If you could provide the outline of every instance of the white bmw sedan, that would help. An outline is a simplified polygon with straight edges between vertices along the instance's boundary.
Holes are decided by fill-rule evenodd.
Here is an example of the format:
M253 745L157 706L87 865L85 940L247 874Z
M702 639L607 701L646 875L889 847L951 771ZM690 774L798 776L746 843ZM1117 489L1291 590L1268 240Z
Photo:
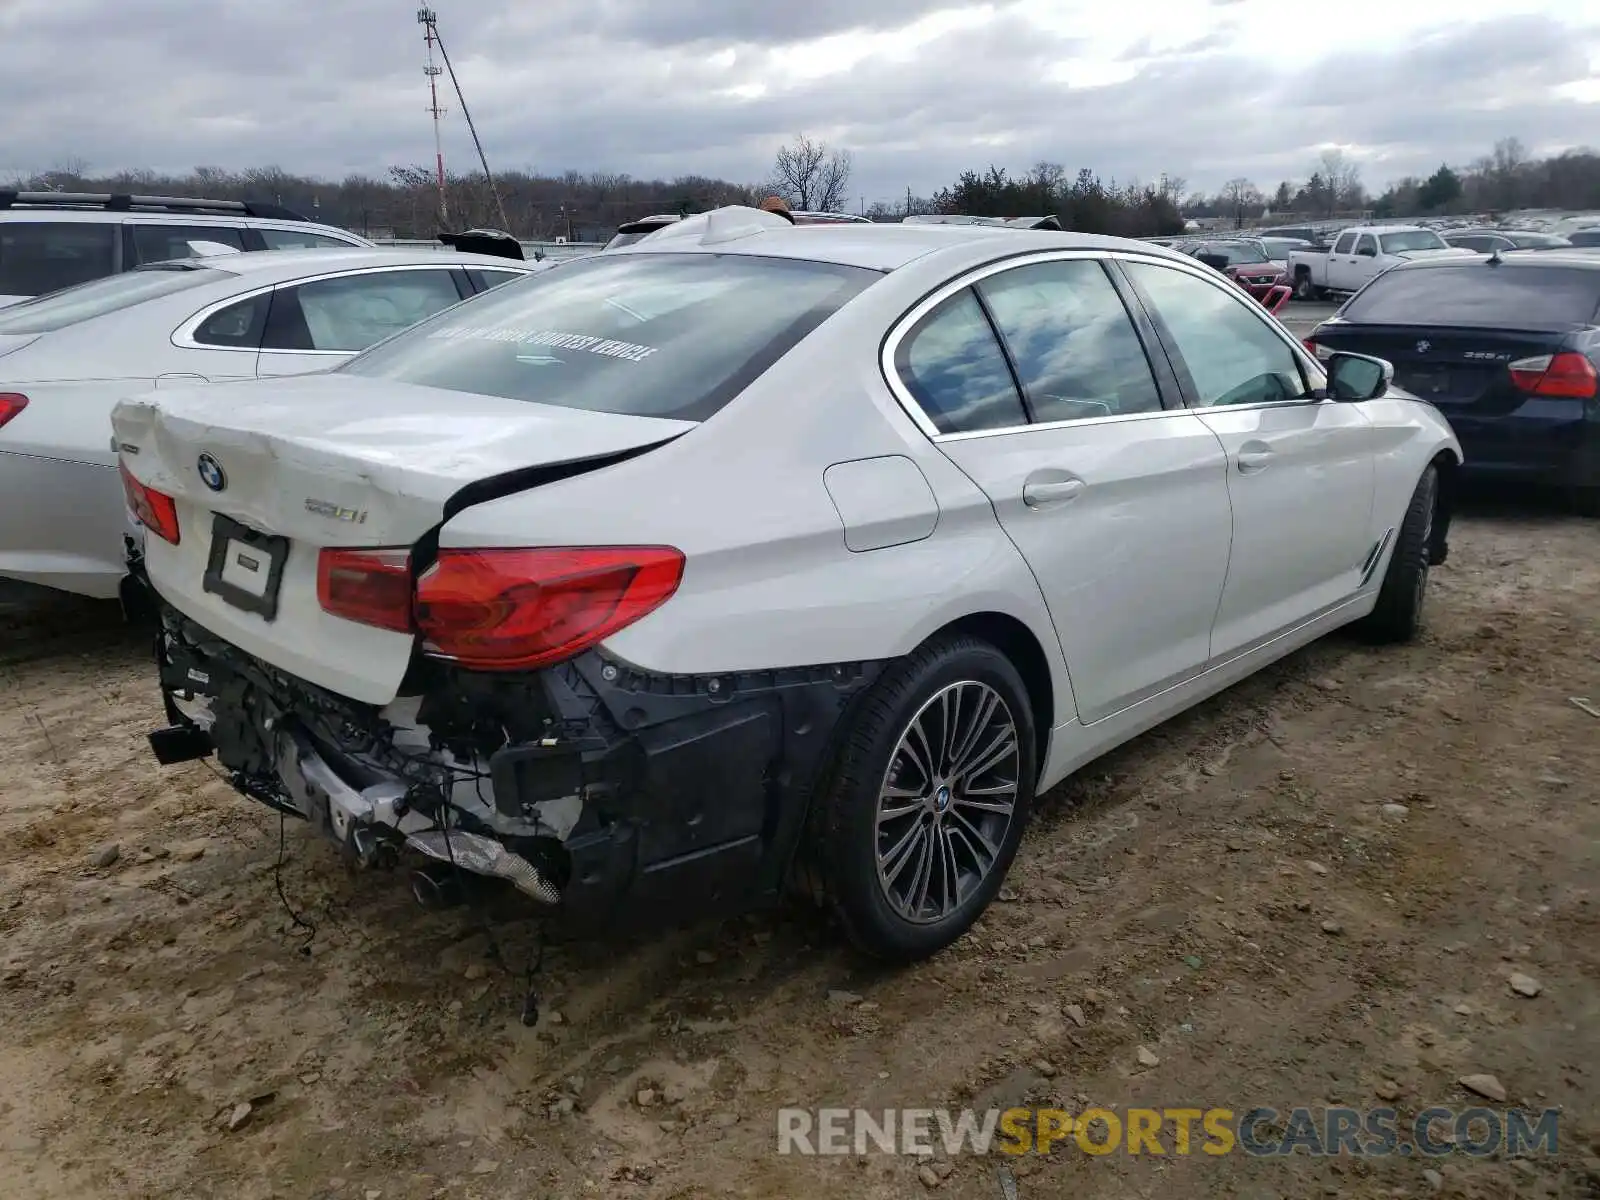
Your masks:
M0 575L97 598L115 597L124 574L125 503L111 444L110 411L120 397L157 387L323 371L381 339L465 298L543 267L486 255L356 248L231 253L161 262L10 306L0 312Z
M770 214L730 208L682 221L641 242L472 300L318 376L157 393L122 402L113 416L131 501L152 533L139 571L160 598L162 689L171 725L150 737L161 762L215 755L241 792L305 817L367 864L421 854L417 896L440 903L453 867L502 878L569 922L660 920L770 898L804 864L859 947L890 960L929 956L961 935L997 893L1039 792L1105 751L1333 629L1355 623L1376 640L1406 640L1417 630L1430 564L1442 561L1459 445L1434 408L1392 388L1385 362L1346 354L1321 363L1229 281L1173 252L1119 239L965 226L796 227Z

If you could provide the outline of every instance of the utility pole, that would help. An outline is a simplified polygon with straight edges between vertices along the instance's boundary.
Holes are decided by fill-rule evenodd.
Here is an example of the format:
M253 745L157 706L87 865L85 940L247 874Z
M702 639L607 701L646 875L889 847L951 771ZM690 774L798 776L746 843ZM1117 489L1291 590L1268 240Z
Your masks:
M908 184L907 190L906 209L905 214L908 218L912 213L912 189Z
M431 102L429 110L432 116L436 148L436 183L438 198L440 224L445 226L449 222L445 172L442 150L441 118L444 111L438 103L437 78L443 70L434 63L433 50L436 39L436 13L428 8L422 8L417 11L416 21L424 27L427 50L427 61L424 72L429 81Z

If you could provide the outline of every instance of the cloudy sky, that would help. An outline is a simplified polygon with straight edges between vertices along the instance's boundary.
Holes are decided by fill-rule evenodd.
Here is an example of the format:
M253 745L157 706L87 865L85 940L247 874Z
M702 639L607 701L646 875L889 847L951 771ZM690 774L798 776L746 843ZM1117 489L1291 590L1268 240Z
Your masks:
M799 130L852 150L857 168L850 192L871 201L933 191L965 168L996 163L1020 170L1043 158L1125 179L1171 173L1208 190L1239 174L1265 187L1308 174L1320 147L1338 145L1360 163L1368 186L1484 154L1498 138L1517 135L1537 154L1600 140L1600 0L1357 0L1313 5L1287 0L1034 0L977 6L944 0L440 0L435 11L493 168L611 170L645 178L694 172L748 182L764 177L776 147ZM266 165L335 177L433 157L415 0L0 0L0 178L82 159L93 169ZM449 96L445 152L451 166L470 168L473 152L454 96Z

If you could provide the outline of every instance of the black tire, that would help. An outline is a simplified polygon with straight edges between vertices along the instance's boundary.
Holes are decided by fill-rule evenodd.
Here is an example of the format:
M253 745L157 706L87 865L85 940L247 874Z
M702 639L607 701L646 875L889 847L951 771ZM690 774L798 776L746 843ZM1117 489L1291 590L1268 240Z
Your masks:
M1397 536L1396 544L1384 577L1375 608L1359 625L1368 640L1379 643L1400 643L1412 640L1419 632L1429 573L1430 543L1439 492L1438 468L1430 462L1415 488Z
M1314 285L1309 270L1302 269L1295 275L1294 292L1294 299L1303 302L1310 302L1320 299L1322 290Z
M968 635L955 635L930 642L890 668L856 706L829 775L812 811L811 848L825 897L853 944L874 958L903 963L930 957L959 939L996 896L1016 854L1030 814L1038 770L1034 716L1027 688L1013 663L993 645ZM915 752L900 745L920 713L934 714L947 697L974 719L992 694L1015 733L1016 751L992 773L978 771L965 778L951 771L939 797L941 781L903 773L917 762ZM880 873L880 850L890 843L907 844L912 838L929 846L927 863L957 864L955 893L945 886L950 875L940 872L940 913L932 913L932 872L922 901L911 904L924 915L914 921L890 899L899 875L887 881ZM983 813L968 806L985 802L964 794L966 786L989 779L1007 787L1015 779L1015 792L1003 834L996 836L1000 813ZM909 792L926 790L927 798L902 800L916 811L878 822L880 795L889 784L893 767ZM984 745L1004 732L998 716L972 736ZM995 849L985 872L978 871L980 841ZM965 854L973 871L963 881L959 867ZM969 748L968 762L983 757L977 743ZM913 891L923 865L911 864ZM946 745L928 753L947 761ZM962 743L959 724L956 736L939 739ZM967 830L974 828L985 836L976 840Z

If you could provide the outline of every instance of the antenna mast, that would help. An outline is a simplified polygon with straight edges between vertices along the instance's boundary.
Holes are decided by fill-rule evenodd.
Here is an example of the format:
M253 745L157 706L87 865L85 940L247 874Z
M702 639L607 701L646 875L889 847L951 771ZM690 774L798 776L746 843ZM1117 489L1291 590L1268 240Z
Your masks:
M446 68L448 72L477 152L488 185L501 221L502 229L509 233L510 225L498 189L488 165L484 151L468 108L457 76L453 69L445 46L437 28L436 17L430 12L429 28L432 40L437 42Z
M432 116L436 148L436 181L441 225L448 224L448 207L444 164L442 148L441 118L445 110L438 103L437 79L442 69L434 64L433 48L437 39L436 24L436 14L430 8L422 8L417 11L417 22L424 27L427 50L427 61L424 72L429 81L431 102L429 110Z

